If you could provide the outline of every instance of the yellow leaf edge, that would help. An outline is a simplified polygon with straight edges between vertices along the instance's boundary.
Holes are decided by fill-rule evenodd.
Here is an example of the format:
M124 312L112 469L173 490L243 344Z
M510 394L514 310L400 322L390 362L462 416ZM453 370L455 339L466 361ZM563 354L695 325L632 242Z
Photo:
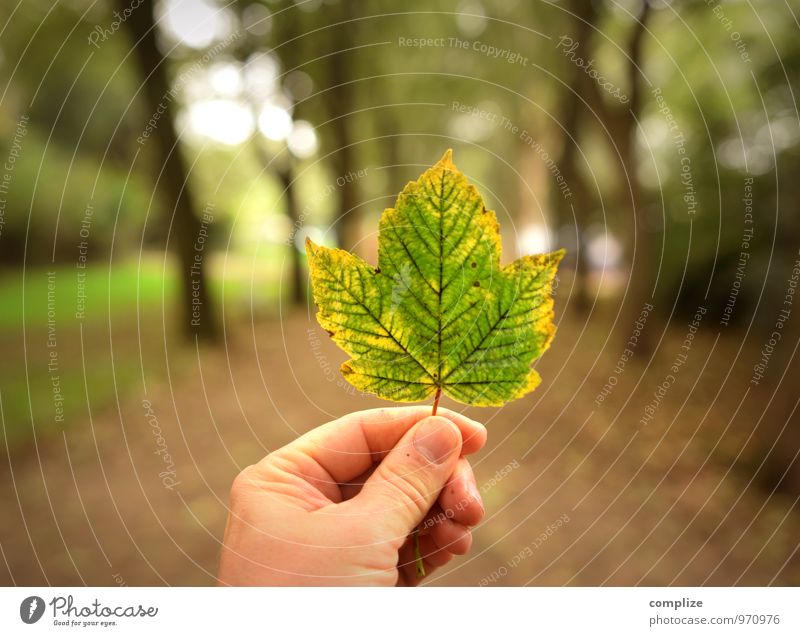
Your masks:
M501 269L510 274L519 267L546 268L551 269L543 286L543 292L546 296L547 311L539 321L539 328L547 333L537 360L549 349L557 330L554 320L554 300L552 296L552 286L559 264L567 251L563 248L556 251L542 254L524 255ZM325 247L306 237L305 245L310 271L313 291L315 276L315 271L323 254L327 255L331 262L343 264L347 261L367 268L372 272L376 272L375 268L359 257L343 249ZM455 401L469 406L498 407L512 401L523 397L537 388L541 382L541 375L532 367L527 377L527 383L507 399L497 402L487 399L469 403L461 401L449 394L446 387L442 387L443 393ZM459 172L452 159L452 149L447 149L440 160L425 172L415 181L410 181L404 190L410 185L418 182L423 178L445 170ZM340 372L345 380L355 388L365 393L369 393L359 380L359 374L354 371L350 364L353 359L348 359L340 365ZM317 304L317 321L329 334L334 341L341 347L336 331L322 308ZM493 211L485 209L486 214L480 216L490 224L493 231L488 234L498 244L498 252L501 247L498 219ZM422 401L417 399L397 399L393 401L416 403ZM428 397L433 396L438 386L432 382ZM382 214L393 213L395 208L386 208ZM480 194L472 183L467 181L467 186Z
M394 207L385 208L379 221L380 228L388 222L401 206L405 197L416 187L422 187L425 180L436 181L438 176L445 171L455 173L469 192L483 203L484 199L474 184L470 182L466 175L459 170L452 160L453 152L449 147L434 165L427 169L415 180L408 182L398 196ZM495 211L489 209L484 206L481 214L476 215L474 221L481 229L486 240L492 244L492 248L497 251L498 259L502 256L502 246L499 221Z

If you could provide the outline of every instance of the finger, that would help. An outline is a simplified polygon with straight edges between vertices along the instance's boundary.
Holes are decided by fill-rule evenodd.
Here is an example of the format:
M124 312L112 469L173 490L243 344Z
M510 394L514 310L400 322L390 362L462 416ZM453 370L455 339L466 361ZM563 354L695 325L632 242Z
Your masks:
M454 555L464 555L468 553L472 545L472 534L469 528L451 519L446 519L431 528L429 535L438 548Z
M426 418L412 428L386 456L355 498L343 504L351 514L367 515L373 525L379 525L382 534L399 548L403 541L422 520L433 505L456 466L461 452L461 439L459 430L450 420L436 416Z
M438 503L447 517L467 526L473 526L478 524L484 516L484 508L481 495L477 487L474 475L468 460L461 458L457 464L453 473L441 493Z
M419 527L420 536L430 535L439 548L447 550L456 555L462 555L468 552L472 544L472 536L470 528L450 518L437 503L430 511Z
M423 520L418 527L417 530L421 535L429 534L434 526L446 520L447 516L438 503L435 503L433 507L428 512Z
M281 463L286 470L294 468L296 472L311 481L336 484L350 481L370 468L372 464L381 460L413 426L430 414L428 406L375 409L352 413L308 432L290 444L267 456L260 464L268 466L276 462ZM437 414L455 424L461 434L463 454L471 454L481 449L486 440L486 430L483 425L449 409L440 408Z

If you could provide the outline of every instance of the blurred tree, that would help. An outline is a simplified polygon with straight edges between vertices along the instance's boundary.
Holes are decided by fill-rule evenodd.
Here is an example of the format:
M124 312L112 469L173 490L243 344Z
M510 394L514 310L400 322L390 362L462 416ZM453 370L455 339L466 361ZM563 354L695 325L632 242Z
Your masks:
M353 83L359 79L354 72L358 67L352 45L356 38L355 31L359 24L354 21L356 14L354 8L363 4L351 2L339 2L330 9L330 15L325 18L338 26L327 31L331 50L327 58L329 86L322 94L334 139L333 158L337 177L345 177L344 182L340 187L340 210L336 225L338 245L351 251L359 244L360 233L359 185L356 180L346 177L357 170L356 149L356 138L352 133L352 113L358 108Z
M290 237L287 245L291 269L289 297L292 305L300 308L306 304L306 292L305 258L298 240L303 222L297 189L296 167L297 161L286 143L269 143L256 125L248 142L261 169L261 175L271 172L276 176L282 188L281 201L290 224ZM240 23L244 25L245 36L237 48L236 55L243 69L258 63L261 58L275 55L274 50L265 50L265 34L273 34L276 29L272 15L261 3L254 3L249 0L240 0L228 6L235 12ZM291 79L293 70L284 66L276 84L282 98L291 103L292 115L295 122L301 115L300 110L295 103L298 97L287 85L287 78ZM257 122L262 106L265 91L252 86L245 88L245 100ZM284 30L279 36L286 42L293 43L303 35L300 21L287 21L283 23ZM285 51L284 63L299 64L299 60L291 59L295 45L290 45ZM282 47L280 42L274 48Z
M157 187L162 195L165 213L171 218L169 239L178 256L181 286L180 311L181 330L188 336L213 341L218 337L218 327L207 279L206 255L198 253L194 248L202 227L188 179L188 173L174 126L175 104L168 97L171 88L166 62L157 45L154 15L155 0L142 0L137 9L129 12L130 16L124 23L130 34L135 57L141 74L143 91L142 96L148 113L165 112L166 122L155 127L154 134L159 160L155 177ZM116 0L119 11L124 12L128 7L126 0Z
M136 171L130 171L125 162L136 134L128 108L134 75L122 61L125 49L115 37L103 42L102 54L87 41L95 26L89 20L104 20L103 6L27 3L12 11L0 6L0 21L14 25L4 30L0 44L0 79L4 85L0 117L0 144L7 157L21 117L27 117L24 137L19 138L19 155L5 199L0 262L9 265L75 261L75 243L85 239L89 244L88 257L91 261L107 256L113 247L118 254L139 245L136 236L146 214L148 197L146 180ZM88 208L93 209L89 236L79 237L81 223Z
M302 7L289 0L270 4L272 25L269 35L270 49L281 61L284 72L281 79L287 84L302 74L311 80L314 92L295 100L296 118L303 117L314 122L322 143L323 155L332 165L336 178L345 176L358 170L357 150L357 137L352 134L354 113L357 100L354 83L358 81L359 62L352 45L356 36L355 3L343 2L307 7ZM334 225L337 243L340 247L351 249L359 242L361 218L359 185L355 179L344 179L337 188L339 210Z
M557 162L573 196L566 199L557 187L552 190L553 207L557 212L560 226L575 224L577 235L575 261L575 280L572 297L574 308L581 314L589 309L588 277L589 273L584 238L584 231L590 220L589 215L594 206L594 201L579 161L582 124L587 114L586 105L582 97L586 74L582 66L572 63L565 74L565 86L559 87L560 103L556 111L561 114L559 121L560 143L561 147ZM588 44L596 27L598 15L595 3L579 0L571 0L566 6L573 19L568 37L572 42Z
M749 458L751 464L757 467L758 480L763 488L769 492L779 491L800 498L800 398L794 381L800 374L800 314L795 306L794 312L781 334L781 342L769 364L769 373L776 379L779 375L780 384L776 384L777 380L756 388L753 396L766 405L759 425L758 441ZM800 252L794 260L787 263L789 271L800 259Z
M579 91L602 129L601 136L607 143L611 164L616 171L616 197L620 218L625 222L630 271L628 293L626 300L628 325L638 318L643 303L652 301L655 285L654 258L657 253L653 248L654 236L647 221L647 203L644 191L639 180L636 136L644 99L642 94L644 74L644 39L652 11L651 0L641 0L637 14L624 12L630 23L627 39L620 48L622 59L618 64L624 71L627 90L626 100L613 101L606 91L601 92L599 82L587 72L578 73ZM576 26L576 30L583 30L586 37L590 36L597 16L591 8L592 2L573 2L576 20L584 23L584 27ZM587 63L598 55L590 46L598 41L596 36L582 45L581 59ZM644 330L638 346L641 352L653 348L648 338L649 330ZM601 0L596 3L599 11L608 11L608 5ZM627 333L622 336L627 339Z

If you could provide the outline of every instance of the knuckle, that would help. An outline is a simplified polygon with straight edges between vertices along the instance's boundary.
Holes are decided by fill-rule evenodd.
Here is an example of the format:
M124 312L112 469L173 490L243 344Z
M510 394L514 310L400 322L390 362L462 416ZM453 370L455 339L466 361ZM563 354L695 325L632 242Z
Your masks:
M230 501L232 506L241 501L241 499L246 493L252 489L254 478L254 466L248 466L241 471L233 480L230 491Z
M432 495L421 470L406 466L387 467L382 476L386 486L387 499L387 504L393 506L401 505L420 515L427 513Z

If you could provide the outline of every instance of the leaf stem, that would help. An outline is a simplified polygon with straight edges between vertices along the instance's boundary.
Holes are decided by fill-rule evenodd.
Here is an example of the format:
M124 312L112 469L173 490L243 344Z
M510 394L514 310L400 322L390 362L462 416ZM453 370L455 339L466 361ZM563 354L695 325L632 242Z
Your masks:
M422 579L426 574L420 547L419 535L420 531L418 526L414 531L413 535L414 537L414 547L416 571L417 578Z
M433 405L432 412L432 416L435 416L437 412L439 402L441 395L441 387L437 387L437 388Z

